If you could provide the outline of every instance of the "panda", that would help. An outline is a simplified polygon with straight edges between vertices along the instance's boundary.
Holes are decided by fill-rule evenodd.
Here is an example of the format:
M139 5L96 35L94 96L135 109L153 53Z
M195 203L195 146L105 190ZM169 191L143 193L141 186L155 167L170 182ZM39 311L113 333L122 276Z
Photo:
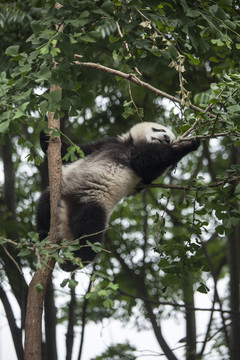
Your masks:
M75 162L64 165L62 174L61 195L59 206L59 238L71 241L79 239L80 249L74 251L74 256L79 258L84 266L93 261L96 255L89 243L101 242L111 214L114 208L122 198L135 194L140 184L149 184L156 179L190 152L198 149L200 143L197 138L182 142L174 142L175 136L171 130L159 124L151 122L143 122L135 125L126 133L114 138L107 138L91 143L80 145L81 150L85 153L85 158L80 158ZM37 205L36 222L40 240L42 240L48 236L50 225L50 197L49 188L43 192ZM41 132L40 142L43 152L47 152L49 136ZM67 260L60 268L70 272L75 270L79 267ZM61 156L66 155L68 146L66 143L62 143Z

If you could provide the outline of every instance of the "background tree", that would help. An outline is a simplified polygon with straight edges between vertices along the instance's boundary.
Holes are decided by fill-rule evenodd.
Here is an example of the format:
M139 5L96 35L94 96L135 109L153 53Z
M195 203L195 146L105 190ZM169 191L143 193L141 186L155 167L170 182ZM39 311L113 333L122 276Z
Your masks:
M1 178L1 282L0 295L10 327L18 360L23 358L22 332L25 328L25 317L29 277L51 258L59 260L57 248L46 242L40 244L34 230L34 210L39 193L47 184L46 163L41 161L38 143L39 131L47 127L46 117L50 112L61 119L61 134L78 144L107 135L117 135L141 120L159 122L172 128L179 135L198 136L203 139L199 152L184 158L175 171L132 198L125 200L114 212L104 246L95 264L66 278L62 285L71 298L68 306L61 309L61 316L56 314L55 294L57 290L51 282L46 290L45 307L45 334L43 342L43 359L58 359L55 331L58 321L66 324L66 359L72 359L74 341L80 342L78 358L81 359L85 326L91 321L97 322L110 317L128 322L134 312L147 322L159 344L159 354L164 354L167 359L183 358L181 353L171 348L162 328L163 319L184 312L187 333L181 348L187 360L207 358L210 352L223 359L237 360L240 354L239 289L239 180L240 176L239 131L239 84L240 14L238 2L233 0L205 1L118 1L59 1L62 7L56 11L54 1L1 2L1 63L0 94L1 98L0 129L1 158L4 177ZM212 304L204 336L200 338L196 316L195 296L197 292L208 293L211 283ZM138 358L136 350L128 344L117 344L96 358ZM21 311L21 325L17 322L6 290L8 283ZM84 272L89 273L89 284L85 296L78 296L78 282ZM219 293L219 280L230 279L223 298ZM81 328L81 340L75 336L77 327ZM58 87L55 91L49 91L53 83ZM136 320L136 325L141 326L141 321ZM55 277L61 272L56 268ZM56 68L51 67L54 58ZM65 31L58 31L62 25ZM41 283L36 285L42 291Z

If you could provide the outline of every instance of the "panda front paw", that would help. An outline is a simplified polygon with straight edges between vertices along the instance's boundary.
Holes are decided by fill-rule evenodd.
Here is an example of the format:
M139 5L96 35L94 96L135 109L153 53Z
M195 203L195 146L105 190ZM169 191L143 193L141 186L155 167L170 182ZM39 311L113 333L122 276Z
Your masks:
M201 143L199 138L195 137L195 138L191 140L191 146L193 151L197 150L199 148L200 144Z
M196 137L195 138L189 139L186 138L182 139L181 138L175 141L172 146L174 147L172 148L185 149L189 149L189 151L194 151L198 149L200 145L200 139Z

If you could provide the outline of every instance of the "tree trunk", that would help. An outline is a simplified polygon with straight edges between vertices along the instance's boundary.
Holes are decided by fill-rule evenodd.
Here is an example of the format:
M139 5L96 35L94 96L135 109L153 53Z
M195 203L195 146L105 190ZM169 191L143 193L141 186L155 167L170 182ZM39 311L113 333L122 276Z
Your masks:
M46 360L57 360L57 356L56 337L56 324L57 326L56 317L56 309L54 301L54 292L53 285L51 280L50 278L50 282L49 282L47 287L44 306L45 316L45 333L46 341L44 345L44 354L43 359Z
M29 286L29 290L27 306L25 337L25 360L42 360L42 318L43 302L45 297L47 285L50 280L55 263L51 258L46 265L37 270ZM48 148L48 160L49 172L50 194L51 219L50 234L50 240L52 244L59 244L58 231L58 206L60 199L61 177L61 167L62 163L61 158L61 142L59 136L50 140ZM51 129L60 129L60 119L54 119L54 113L50 113L48 119L48 127ZM55 91L56 87L52 86L51 91ZM39 284L42 290L39 293Z
M1 298L5 310L18 359L23 359L22 330L24 327L25 314L26 310L27 288L28 288L25 280L23 276L17 268L12 259L20 266L20 261L12 247L6 246L8 253L1 249L1 255L4 265L4 269L13 293L18 303L21 310L21 316L22 324L20 330L14 323L15 321L11 306L3 289L1 287ZM10 135L5 135L5 144L1 146L4 171L4 204L7 210L7 213L5 218L6 222L6 236L10 239L18 239L18 233L16 217L16 203L15 180L15 175L14 166L12 158L12 143ZM11 257L7 254L10 253Z
M230 279L230 307L233 314L231 314L230 344L230 360L238 360L240 355L240 317L239 313L240 309L240 283L239 285L240 277L240 229L239 225L235 225L232 230L228 237L228 260ZM240 147L233 147L231 155L231 164L240 164ZM231 204L232 207L229 214L230 217L236 217L236 209L239 213L239 206L237 201ZM233 183L230 192L230 198L234 198L235 189L238 183Z
M9 218L13 220L17 219L16 218L16 203L15 180L15 176L14 167L12 159L12 146L11 139L9 135L5 135L5 139L6 143L5 145L2 145L2 154L4 169L4 201L7 208L9 212ZM14 227L13 228L13 236L9 235L11 237L16 237L16 231Z
M186 310L185 314L186 318L186 360L195 360L196 358L196 324L195 320L194 299L194 295L192 283L190 278L188 276L186 278L183 282L183 286L184 302L186 306Z
M22 330L17 327L15 318L12 309L5 292L1 286L0 289L0 298L4 308L8 321L9 326L12 336L12 337L18 360L23 360L24 356L22 341Z
M66 360L70 360L72 359L72 355L74 336L74 328L76 317L76 312L75 314L76 308L76 302L75 289L71 289L71 298L68 307L69 311L68 312L68 328L66 336L66 350L67 348ZM72 275L73 280L74 279L74 275Z
M234 312L231 316L230 342L230 360L239 360L240 352L240 318L239 311L240 307L239 290L239 262L240 264L239 255L239 249L240 233L239 228L240 227L236 226L233 231L228 237L228 260L229 264L230 284L230 309Z

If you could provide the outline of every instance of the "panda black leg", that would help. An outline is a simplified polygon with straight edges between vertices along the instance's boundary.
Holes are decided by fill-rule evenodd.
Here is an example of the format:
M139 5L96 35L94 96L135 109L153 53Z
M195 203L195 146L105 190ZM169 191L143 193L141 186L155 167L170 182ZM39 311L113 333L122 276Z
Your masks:
M37 224L36 229L39 235L39 239L40 241L45 239L48 235L50 227L50 195L49 188L48 188L42 193L37 205L36 216L36 222Z
M79 250L74 251L74 256L80 258L83 265L86 265L94 260L96 254L93 250L91 246L87 244L87 241L91 243L99 242L101 243L103 238L105 227L106 229L106 215L104 210L102 206L96 203L80 203L80 204L76 201L72 200L71 203L67 202L68 206L71 210L69 217L69 227L71 230L74 239L79 239L79 243L81 247ZM72 271L78 267L68 262L67 262L63 264L62 263L61 268L66 271Z

